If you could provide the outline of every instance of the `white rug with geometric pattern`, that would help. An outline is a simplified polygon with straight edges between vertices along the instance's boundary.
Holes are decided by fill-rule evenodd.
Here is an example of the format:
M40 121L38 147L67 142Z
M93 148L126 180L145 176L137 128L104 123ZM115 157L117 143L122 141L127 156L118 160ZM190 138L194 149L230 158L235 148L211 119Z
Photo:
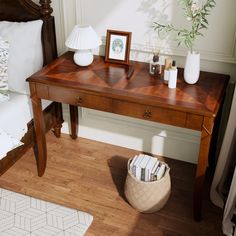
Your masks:
M61 236L79 236L84 235L86 231L91 224L93 220L93 216L87 213L80 211L68 208L55 204L44 201L31 197L20 194L0 188L0 235L3 236L50 236L54 235Z

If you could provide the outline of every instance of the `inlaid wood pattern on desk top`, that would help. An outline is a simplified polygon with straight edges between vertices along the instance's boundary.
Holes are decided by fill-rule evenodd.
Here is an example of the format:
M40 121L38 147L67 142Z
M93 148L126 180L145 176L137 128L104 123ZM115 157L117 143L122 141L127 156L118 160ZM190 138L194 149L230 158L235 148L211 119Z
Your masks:
M130 79L127 79L127 72L128 68L124 66L110 63L104 63L104 57L96 56L92 64L87 67L79 67L73 63L73 53L68 52L28 79L30 82L45 83L53 85L71 88L77 91L93 93L103 93L105 97L118 99L143 104L145 104L183 111L206 116L214 117L219 108L219 104L223 98L224 92L230 76L206 72L201 72L199 80L197 84L193 85L186 84L183 80L183 71L179 68L177 87L176 89L169 89L167 85L163 83L162 75L156 78L148 74L148 64L140 62L130 62L134 68L134 72Z

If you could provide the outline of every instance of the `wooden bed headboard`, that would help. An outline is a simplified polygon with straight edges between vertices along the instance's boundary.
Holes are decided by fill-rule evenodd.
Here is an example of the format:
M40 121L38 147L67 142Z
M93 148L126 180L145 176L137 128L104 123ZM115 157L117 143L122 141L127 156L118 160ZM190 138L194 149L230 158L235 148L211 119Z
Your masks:
M0 21L8 21L23 22L41 19L43 20L42 35L43 54L44 58L44 66L50 62L57 57L57 52L56 41L55 30L54 17L50 15L53 11L50 5L52 0L40 0L39 3L40 5L35 4L32 0L0 0Z

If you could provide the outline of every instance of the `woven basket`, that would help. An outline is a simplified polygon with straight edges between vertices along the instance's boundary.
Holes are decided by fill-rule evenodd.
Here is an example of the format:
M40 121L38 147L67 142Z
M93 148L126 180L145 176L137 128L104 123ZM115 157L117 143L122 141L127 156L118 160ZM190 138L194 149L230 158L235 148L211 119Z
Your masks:
M170 175L169 173L170 169L166 163L163 163L167 166L164 176L159 180L148 182L140 181L136 179L128 168L128 172L125 184L125 195L128 201L131 205L132 206L140 212L147 213L151 213L160 210L167 202L169 198L171 190L171 186ZM129 159L128 166L131 161L133 159Z

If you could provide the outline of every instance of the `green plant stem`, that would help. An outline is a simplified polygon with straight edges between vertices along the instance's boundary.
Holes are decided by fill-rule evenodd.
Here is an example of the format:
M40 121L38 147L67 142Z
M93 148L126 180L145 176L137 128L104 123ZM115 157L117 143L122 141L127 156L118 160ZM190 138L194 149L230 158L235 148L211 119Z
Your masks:
M214 0L204 0L204 1L201 7L196 4L194 4L193 0L178 0L179 2L182 6L184 11L185 11L185 15L187 18L187 20L191 21L191 25L192 24L190 29L180 28L176 28L171 24L164 25L157 22L154 22L153 29L159 33L162 31L169 32L173 32L177 33L177 35L176 39L178 42L178 46L181 44L185 44L185 45L191 52L192 54L193 50L194 44L198 36L203 36L203 35L200 31L203 29L207 29L208 25L208 22L206 18L210 13L210 9L214 8L216 4Z

